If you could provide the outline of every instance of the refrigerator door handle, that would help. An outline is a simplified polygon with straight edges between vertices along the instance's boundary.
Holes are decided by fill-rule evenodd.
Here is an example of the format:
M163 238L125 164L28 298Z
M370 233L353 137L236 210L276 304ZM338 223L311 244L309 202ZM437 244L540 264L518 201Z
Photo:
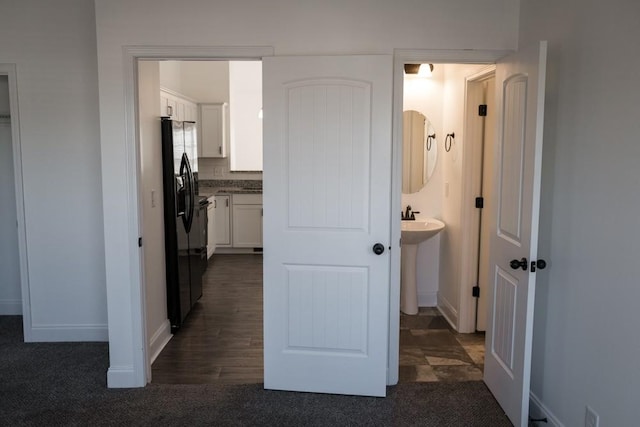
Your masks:
M187 221L188 223L187 232L190 232L193 222L196 195L195 194L195 182L194 177L189 160L188 155L184 152L183 157L186 163L187 180L188 184L189 200L187 205L188 207L188 216Z
M179 172L182 182L182 187L180 191L181 196L184 200L184 211L182 217L183 224L186 231L189 232L191 227L191 219L193 215L193 203L190 178L190 167L186 153L183 153Z

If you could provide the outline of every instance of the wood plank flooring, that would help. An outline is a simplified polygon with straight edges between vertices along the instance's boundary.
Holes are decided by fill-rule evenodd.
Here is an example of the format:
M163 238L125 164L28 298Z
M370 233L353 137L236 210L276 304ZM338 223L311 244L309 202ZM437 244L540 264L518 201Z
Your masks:
M240 383L261 383L263 379L262 255L213 255L203 279L203 295L190 313L181 329L177 332L152 365L152 383L178 383L182 384L215 383L235 384Z

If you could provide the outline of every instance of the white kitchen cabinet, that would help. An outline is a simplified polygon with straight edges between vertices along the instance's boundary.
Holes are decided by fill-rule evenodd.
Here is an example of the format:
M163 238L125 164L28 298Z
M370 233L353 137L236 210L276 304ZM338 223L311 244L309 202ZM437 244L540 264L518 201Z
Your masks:
M216 204L215 200L215 196L211 196L208 200L210 204L207 208L207 217L208 221L207 226L207 259L211 258L216 248L216 237L215 214L215 208Z
M164 117L169 117L174 120L181 121L193 121L197 122L197 110L198 112L197 104L191 100L175 92L173 92L167 89L161 88L160 95L160 115Z
M214 227L215 243L217 247L231 247L231 200L231 195L220 195L214 197Z
M262 195L256 194L233 194L233 210L232 239L234 248L261 248L263 243L262 238Z
M215 104L200 104L200 139L198 148L199 152L199 157L212 158L227 158L229 133L228 128L228 113L227 115L228 104L224 103L217 103Z

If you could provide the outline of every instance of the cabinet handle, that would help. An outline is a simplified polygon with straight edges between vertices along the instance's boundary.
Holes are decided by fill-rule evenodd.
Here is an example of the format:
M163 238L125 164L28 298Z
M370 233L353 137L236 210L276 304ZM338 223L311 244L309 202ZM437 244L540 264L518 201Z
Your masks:
M229 207L229 199L227 199L229 198L225 199L226 205L226 207Z
M217 208L217 199L214 199L214 208Z
M173 107L171 106L167 106L167 114L168 116L172 116L173 114Z
M220 155L222 155L222 146L219 146L219 150L218 150Z

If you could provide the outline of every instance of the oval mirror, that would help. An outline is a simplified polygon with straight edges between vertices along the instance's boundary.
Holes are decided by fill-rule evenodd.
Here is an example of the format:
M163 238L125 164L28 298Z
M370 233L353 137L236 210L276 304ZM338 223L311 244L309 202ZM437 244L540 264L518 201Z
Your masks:
M437 147L435 130L428 119L424 115L417 111L413 110L403 111L403 169L402 192L408 194L420 191L426 184L433 173L436 165L437 157Z

